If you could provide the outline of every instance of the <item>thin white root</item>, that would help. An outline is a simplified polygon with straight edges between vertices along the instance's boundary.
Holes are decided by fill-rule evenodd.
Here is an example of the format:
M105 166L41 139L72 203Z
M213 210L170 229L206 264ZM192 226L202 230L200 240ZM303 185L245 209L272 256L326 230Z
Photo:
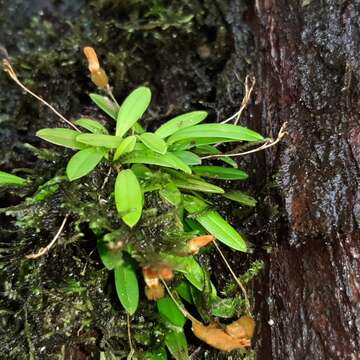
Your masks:
M245 109L249 103L252 92L256 83L256 79L255 78L248 75L247 75L245 79L245 94L242 101L240 108L237 112L230 117L220 123L224 124L227 123L234 119L235 119L234 124L237 125L242 114Z
M247 295L247 291L234 272L231 267L220 248L214 239L213 242L216 248L230 272L235 281L241 290L244 296L246 309L249 314L250 312L250 303Z
M58 230L51 242L45 247L38 249L40 250L36 253L34 253L24 256L28 259L36 259L42 256L48 252L55 243L61 234L63 230L69 216L69 214L66 214L61 225Z
M128 339L129 343L130 351L127 357L127 360L131 360L135 352L134 347L133 349L131 334L130 320L130 316L127 312L127 323Z
M78 128L71 122L67 119L60 113L51 105L39 96L37 95L25 86L18 78L15 71L7 58L3 60L3 65L4 71L8 73L11 79L21 88L26 92L35 98L39 101L46 106L54 113L63 121L77 131L80 132L79 128Z
M256 148L251 150L239 153L231 153L214 155L210 155L202 157L201 156L201 160L213 158L226 157L235 157L247 155L253 153L264 150L271 147L275 145L282 140L284 136L288 134L286 130L287 125L286 121L281 127L278 134L277 138L275 140L271 139L267 139L263 144Z

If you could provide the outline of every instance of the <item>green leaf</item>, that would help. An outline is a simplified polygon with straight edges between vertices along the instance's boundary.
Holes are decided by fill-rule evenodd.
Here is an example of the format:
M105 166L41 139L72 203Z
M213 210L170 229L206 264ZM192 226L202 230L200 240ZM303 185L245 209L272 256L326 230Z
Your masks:
M250 196L242 192L238 191L234 191L230 192L223 194L224 197L242 204L248 206L252 207L256 206L257 200Z
M183 327L186 321L186 318L182 313L174 302L170 297L165 297L157 301L157 307L161 317L166 321L169 322L174 325L179 327Z
M117 148L120 144L122 140L122 138L117 136L100 134L81 134L76 137L76 141L85 144L98 147L115 148Z
M134 150L136 143L136 136L128 136L122 140L115 153L114 156L113 160L115 161L116 160L121 156L126 153L132 152Z
M216 239L228 246L236 250L246 252L247 250L247 246L245 241L242 237L218 212L214 211L206 211L205 214L200 214L209 207L204 201L190 195L184 195L183 200L185 209L191 214L201 213L196 216L196 220L211 234L215 236Z
M172 180L173 182L177 187L182 188L189 190L205 192L212 193L221 193L219 194L225 193L223 189L217 186L204 181L201 179L191 175L187 174L186 175L177 173L178 172L173 171L169 170L171 171L167 171L172 175Z
M140 185L135 174L129 169L120 172L117 177L115 184L115 202L117 210L121 217L124 222L131 228L137 224L141 217L143 202L142 193Z
M119 136L123 136L142 116L148 107L150 103L151 99L151 92L149 88L145 87L139 87L130 93L124 101L121 106L117 116L116 135Z
M187 341L183 331L181 329L171 330L169 329L165 337L165 343L171 354L176 360L187 360L189 359Z
M10 174L2 171L0 171L0 186L5 185L25 185L26 181L26 180L22 178L15 175Z
M243 180L248 178L248 174L245 172L241 170L232 168L228 168L217 166L193 166L192 169L195 173L201 176L218 179L227 180Z
M115 277L115 282L117 294L120 301L122 305L129 314L132 315L136 312L138 306L139 300L139 289L138 282L134 265L129 255L124 252L123 257L124 261L122 265L118 266L114 269Z
M229 139L236 141L260 141L264 139L261 135L254 131L247 128L235 125L229 124L202 124L191 127L183 129L178 131L171 136L168 140L168 144L172 144L172 143L186 139L195 138L193 139L204 138L210 138L212 137L216 138Z
M115 103L108 98L91 92L90 96L91 100L102 110L108 115L115 120L117 119L118 107Z
M217 137L205 137L203 138L191 138L183 140L180 141L172 144L170 146L171 151L176 151L187 150L196 147L196 148L209 145L210 144L224 143L228 142L232 142L235 140L221 138Z
M87 147L84 144L80 143L76 140L80 133L74 130L63 128L45 128L37 131L36 136L51 143L65 147L73 149L82 149Z
M188 151L177 151L173 153L175 154L174 155L181 159L182 161L188 165L192 166L193 165L200 165L201 163L201 159L195 153Z
M100 162L106 153L106 149L100 148L91 147L86 149L81 150L74 154L69 161L66 168L66 172L69 179L71 181L78 179L90 173Z
M100 134L108 134L108 132L106 128L99 122L95 120L86 118L81 118L75 121L76 126L77 125L91 132L91 133Z
M113 269L122 265L123 261L122 251L120 250L112 250L107 247L106 243L100 240L98 241L97 242L97 246L98 252L102 262L107 269L109 270L113 270Z
M127 155L122 159L121 163L124 164L134 163L155 165L172 168L178 169L183 171L187 173L191 173L191 169L177 157L169 152L165 154L160 154L150 151L134 151Z
M144 355L144 359L147 360L168 360L166 350L163 348L162 348L158 350L152 350L152 352L146 352Z
M157 129L155 132L160 138L165 138L171 135L181 129L193 126L203 121L207 116L207 112L203 111L195 111L184 114L180 115L168 121Z
M193 301L191 295L189 282L183 281L176 286L176 290L180 297L188 302L188 303L193 304Z
M154 177L154 175L152 171L149 168L142 164L134 164L131 168L134 173L137 177L137 178L144 179L149 179L153 177Z
M189 282L200 291L203 289L204 285L204 275L202 267L199 264L195 259L195 258L191 256L188 256L184 257L178 257L176 261L176 270L184 274L184 275Z
M139 137L143 144L151 150L158 153L163 154L167 153L167 145L165 141L160 138L160 137L153 133L146 132L142 134Z
M159 191L159 193L166 201L175 206L178 206L181 202L181 194L180 192L174 183L169 183Z

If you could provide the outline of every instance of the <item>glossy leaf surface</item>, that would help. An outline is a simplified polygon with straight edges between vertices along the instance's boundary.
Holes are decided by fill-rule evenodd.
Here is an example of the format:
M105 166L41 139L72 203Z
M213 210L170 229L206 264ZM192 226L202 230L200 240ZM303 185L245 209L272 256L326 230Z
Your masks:
M242 204L248 206L252 207L256 206L257 202L257 200L249 195L239 191L234 191L230 192L223 194L224 197Z
M118 266L114 269L116 290L119 299L122 305L129 314L132 315L136 312L139 302L139 289L138 282L135 270L133 263L127 254L124 254L124 260L122 265Z
M203 121L207 116L207 112L203 111L195 111L184 114L180 115L168 121L157 129L155 132L160 138L165 138L171 135L181 129L193 126Z
M119 136L123 136L130 128L134 126L136 122L140 119L148 107L150 103L151 99L151 92L149 88L145 87L139 87L130 93L121 105L117 116L116 135Z
M73 149L82 149L86 147L85 145L81 143L76 140L80 133L76 131L71 129L61 128L45 128L37 131L36 136L53 144Z
M117 119L118 106L112 101L107 97L103 96L93 93L91 93L90 96L91 100L102 110L108 115L115 120Z
M143 205L142 192L140 185L135 175L132 170L128 169L120 172L117 177L115 184L115 202L117 210L120 216L125 223L131 228L137 224L141 217L142 209Z
M77 120L76 119L75 124L95 134L108 134L108 132L106 128L99 122L95 120L86 118L81 118Z
M192 127L180 130L173 134L168 140L169 144L186 139L209 138L213 137L215 138L230 139L234 141L259 141L264 140L262 136L256 132L247 128L235 125L229 124L200 124Z
M216 239L228 246L236 250L246 252L247 250L247 246L245 241L241 235L217 212L212 210L207 210L208 206L204 201L190 195L184 195L183 200L185 209L191 214L195 214L196 219L210 234L214 235Z
M91 147L79 151L72 156L67 165L66 170L67 175L70 181L72 181L82 177L89 173L99 164L106 152L106 149L93 147Z
M24 185L26 182L26 180L18 176L1 171L0 172L0 186L5 185Z
M165 154L167 150L167 145L165 141L160 138L160 137L153 133L146 132L142 134L139 137L142 143L151 150L158 153L163 154Z
M248 178L248 174L242 170L233 168L229 168L218 166L193 166L192 169L193 170L195 174L206 177L210 178L226 180L243 180Z
M135 147L136 143L136 136L128 136L122 140L120 144L116 150L115 154L113 159L116 160L121 156L125 154L133 151Z
M76 141L85 144L92 146L98 147L113 148L117 148L120 144L122 140L122 138L117 136L101 134L81 134L76 137Z

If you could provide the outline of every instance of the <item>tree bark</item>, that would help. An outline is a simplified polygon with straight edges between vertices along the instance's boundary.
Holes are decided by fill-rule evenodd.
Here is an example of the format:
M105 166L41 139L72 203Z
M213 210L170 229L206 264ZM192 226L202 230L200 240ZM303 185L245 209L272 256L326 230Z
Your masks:
M286 360L321 359L360 359L360 294L359 177L360 147L359 128L359 95L360 1L319 1L277 0L256 0L254 10L256 21L252 22L258 54L256 67L257 87L257 106L253 114L258 114L264 134L276 133L284 121L288 122L288 136L279 153L276 149L266 152L265 165L267 176L275 174L286 215L280 224L269 260L268 308L270 319L271 350L266 339L258 344L258 359L282 359ZM260 336L268 334L264 331Z

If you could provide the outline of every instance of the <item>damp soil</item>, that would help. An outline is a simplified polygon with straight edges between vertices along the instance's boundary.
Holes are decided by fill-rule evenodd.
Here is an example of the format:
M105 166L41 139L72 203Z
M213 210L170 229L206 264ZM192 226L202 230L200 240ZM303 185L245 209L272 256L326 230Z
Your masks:
M360 332L359 193L359 69L359 3L355 1L198 0L184 1L149 0L128 1L96 0L89 2L80 0L22 1L0 0L0 44L6 48L19 75L26 84L53 104L67 117L95 116L108 125L107 120L92 104L87 94L94 90L88 77L81 49L86 45L95 46L114 86L115 97L121 99L134 87L144 84L152 88L153 96L150 110L144 117L145 127L153 129L170 117L187 111L205 109L213 119L221 120L237 111L243 96L243 81L246 75L253 74L257 80L254 96L242 119L242 124L274 138L284 121L288 121L289 136L281 145L266 152L239 159L239 165L250 173L249 181L236 186L257 197L259 204L254 212L241 209L226 202L218 202L216 206L247 238L253 249L252 254L240 255L228 251L226 255L236 272L244 273L253 260L265 260L265 270L248 286L253 294L257 328L252 351L246 353L222 354L201 343L189 334L190 359L352 359L358 359ZM65 195L69 204L80 211L82 200L93 195L89 189L99 184L99 174L95 173L80 190L58 182L59 192L40 204L17 210L18 218L0 213L0 262L1 266L0 321L0 352L9 359L99 359L101 350L110 349L120 358L126 358L128 350L125 316L116 300L111 279L96 256L94 233L71 218L64 235L51 253L35 262L25 260L24 255L48 243L66 213L59 205ZM31 196L38 186L57 175L61 175L69 153L58 153L58 149L45 144L34 136L38 128L63 126L54 115L18 89L4 74L0 74L0 166L2 170L24 169L18 173L36 178L32 185L20 191L0 190L0 207L18 205L23 198ZM133 323L134 338L140 350L162 338L163 334L150 305ZM227 271L215 256L206 264L214 275L212 279L219 289L230 281ZM49 151L38 157L25 143ZM98 215L96 209L86 209L95 220Z

